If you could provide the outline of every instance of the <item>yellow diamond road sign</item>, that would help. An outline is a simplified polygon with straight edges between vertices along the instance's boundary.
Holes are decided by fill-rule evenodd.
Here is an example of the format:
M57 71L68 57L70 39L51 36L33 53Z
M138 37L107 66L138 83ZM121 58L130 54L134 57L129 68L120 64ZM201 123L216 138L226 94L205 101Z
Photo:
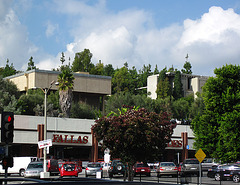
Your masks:
M201 148L200 148L195 155L195 156L201 164L202 160L203 161L206 156L206 155Z

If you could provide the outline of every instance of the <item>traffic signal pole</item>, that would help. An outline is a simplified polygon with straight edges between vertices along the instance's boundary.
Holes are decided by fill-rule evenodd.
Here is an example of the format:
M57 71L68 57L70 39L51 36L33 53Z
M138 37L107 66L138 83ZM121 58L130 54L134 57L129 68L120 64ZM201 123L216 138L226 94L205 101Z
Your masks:
M8 174L8 167L13 167L13 159L10 155L9 157L9 143L10 145L13 141L14 133L14 113L12 112L2 112L1 117L1 142L4 143L5 143L5 155L2 161L3 170L4 168L5 170L5 178L7 178ZM7 184L7 180L5 180L5 184Z

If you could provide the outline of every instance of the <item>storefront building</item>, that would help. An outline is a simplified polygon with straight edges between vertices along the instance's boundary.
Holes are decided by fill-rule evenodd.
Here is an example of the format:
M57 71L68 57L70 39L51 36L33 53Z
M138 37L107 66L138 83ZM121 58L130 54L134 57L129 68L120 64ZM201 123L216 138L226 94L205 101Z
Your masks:
M104 152L101 151L91 131L91 127L95 124L94 120L84 119L58 118L54 117L47 117L47 139L52 139L52 146L49 147L49 154L46 154L48 158L67 160L96 161L104 158ZM11 147L13 157L14 156L36 156L42 159L43 155L43 149L38 149L38 142L43 140L44 117L36 116L15 115L14 126L14 138ZM167 146L162 159L160 160L168 161L181 162L185 158L190 158L194 157L195 151L193 148L194 137L189 125L177 125L172 136L172 141Z

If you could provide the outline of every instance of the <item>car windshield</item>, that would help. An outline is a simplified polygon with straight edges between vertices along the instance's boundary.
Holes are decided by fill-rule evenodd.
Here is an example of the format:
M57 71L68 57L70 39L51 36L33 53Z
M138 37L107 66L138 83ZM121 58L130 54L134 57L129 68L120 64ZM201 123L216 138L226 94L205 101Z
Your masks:
M76 165L74 164L63 164L63 166L65 170L68 169L74 169Z
M27 168L29 169L32 168L43 168L43 164L41 163L30 163Z
M100 164L92 163L87 165L89 166L87 167L101 167L101 165Z
M137 163L137 167L148 167L148 165L143 163L139 163L138 165Z
M197 160L187 160L186 159L185 164L199 164L199 161Z
M175 166L175 164L173 163L162 163L159 165L163 167L166 166Z

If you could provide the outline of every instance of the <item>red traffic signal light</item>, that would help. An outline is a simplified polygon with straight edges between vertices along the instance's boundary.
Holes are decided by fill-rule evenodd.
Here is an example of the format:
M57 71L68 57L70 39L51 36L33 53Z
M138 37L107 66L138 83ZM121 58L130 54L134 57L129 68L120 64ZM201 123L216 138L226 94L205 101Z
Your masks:
M7 143L11 143L13 142L14 130L14 113L12 112L2 112L1 127L1 141L6 143L9 144Z
M3 169L7 169L9 167L13 167L13 157L11 156L6 156L8 157L4 157L2 161L2 163Z

